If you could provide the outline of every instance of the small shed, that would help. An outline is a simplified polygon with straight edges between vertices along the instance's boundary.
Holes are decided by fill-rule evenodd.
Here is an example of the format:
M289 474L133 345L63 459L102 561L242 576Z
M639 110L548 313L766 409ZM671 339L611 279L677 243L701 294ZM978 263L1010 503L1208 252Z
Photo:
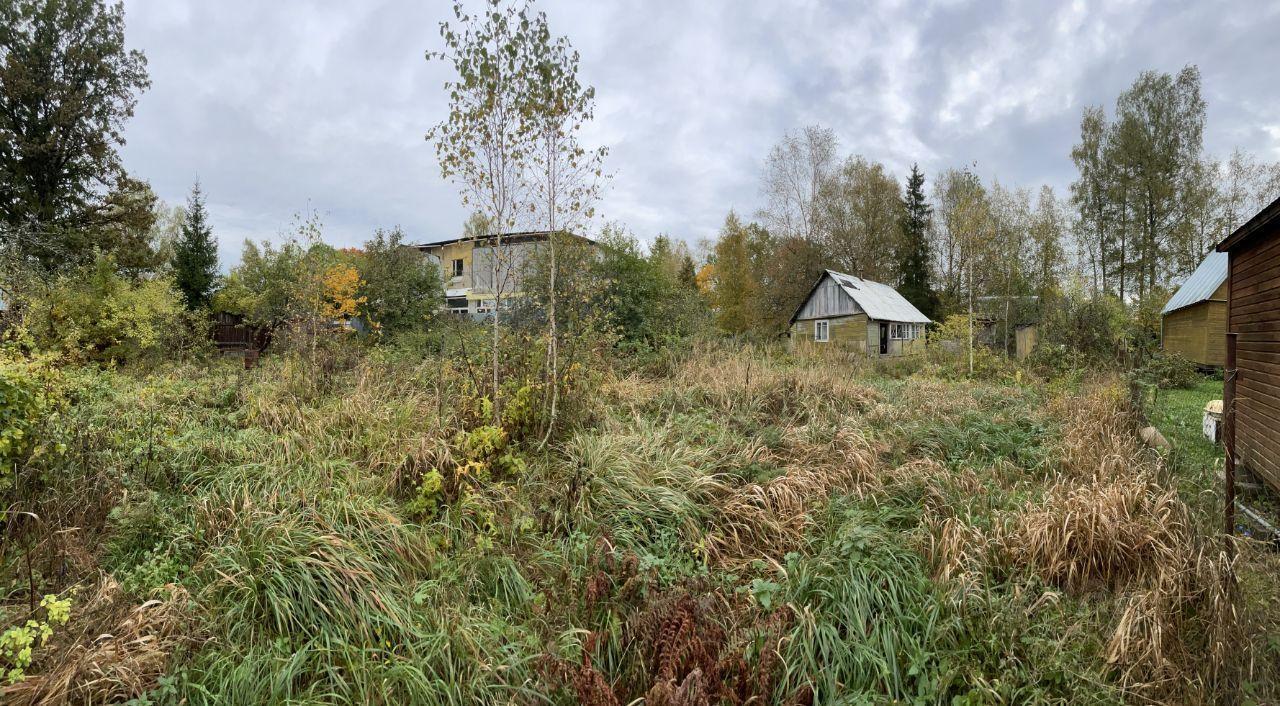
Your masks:
M790 319L789 345L792 349L823 346L838 347L855 352L864 352L868 357L896 356L923 351L925 327L931 321L892 287L827 269Z
M1211 252L1173 295L1162 310L1161 329L1161 346L1166 352L1177 353L1200 365L1208 367L1220 367L1224 364L1227 305L1227 291L1228 255L1223 252Z
M1234 452L1238 462L1280 491L1280 379L1280 199L1277 199L1217 245L1217 251L1227 255L1227 300L1226 331L1235 337L1235 376L1228 372L1224 400L1226 417L1233 421L1234 433L1228 433L1228 444L1234 439Z
M1015 355L1017 360L1021 361L1026 359L1035 349L1038 343L1038 328L1036 324L1033 323L1029 324L1022 324L1016 327L1015 332Z

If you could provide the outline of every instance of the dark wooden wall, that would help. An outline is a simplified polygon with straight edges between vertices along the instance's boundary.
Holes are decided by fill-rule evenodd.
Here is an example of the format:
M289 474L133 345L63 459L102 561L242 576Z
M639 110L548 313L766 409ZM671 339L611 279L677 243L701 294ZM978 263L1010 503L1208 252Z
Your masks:
M1228 329L1237 333L1236 431L1237 454L1245 465L1275 488L1280 489L1280 227L1274 226L1230 250Z

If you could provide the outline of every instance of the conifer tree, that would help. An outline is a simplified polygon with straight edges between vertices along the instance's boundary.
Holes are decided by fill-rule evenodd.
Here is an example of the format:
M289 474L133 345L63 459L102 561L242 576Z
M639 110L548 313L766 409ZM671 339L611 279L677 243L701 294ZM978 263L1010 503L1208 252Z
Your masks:
M933 318L938 300L932 286L930 269L932 258L928 229L932 211L926 200L923 188L925 175L914 164L907 180L902 225L903 234L898 255L898 291L927 316Z
M181 293L188 309L193 311L208 306L217 278L217 244L209 225L203 195L198 181L193 187L188 200L186 217L181 229L181 233L174 245L173 268L176 285Z

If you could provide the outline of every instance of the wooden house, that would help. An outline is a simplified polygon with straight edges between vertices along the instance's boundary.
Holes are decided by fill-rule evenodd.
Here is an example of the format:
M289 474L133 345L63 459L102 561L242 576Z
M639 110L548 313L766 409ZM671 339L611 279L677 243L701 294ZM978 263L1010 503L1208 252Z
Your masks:
M550 236L550 231L527 231L529 232L497 233L481 237L462 237L411 246L422 252L440 267L445 291L445 310L457 315L477 319L488 317L492 312L499 293L504 298L523 297L522 282L525 268L537 250L545 245ZM595 241L572 233L562 234L596 248Z
M1227 333L1225 407L1232 431L1227 432L1227 443L1233 447L1237 464L1244 466L1280 491L1280 199L1277 199L1220 243L1216 250L1228 256L1226 329ZM1235 374L1230 373L1234 361Z
M1211 252L1179 288L1165 305L1161 313L1161 347L1167 352L1180 354L1202 366L1219 368L1224 364L1227 303L1227 285L1228 255L1223 252Z
M868 357L896 356L923 351L925 327L931 321L893 288L887 285L828 270L819 279L790 319L789 346L793 349L820 347L837 347L853 352L864 352Z

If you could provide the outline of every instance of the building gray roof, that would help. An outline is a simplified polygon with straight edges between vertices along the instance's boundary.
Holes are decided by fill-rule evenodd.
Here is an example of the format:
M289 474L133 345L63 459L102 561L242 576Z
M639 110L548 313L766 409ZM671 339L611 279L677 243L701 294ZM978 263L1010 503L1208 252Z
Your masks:
M1228 272L1228 254L1224 252L1211 252L1179 288L1162 309L1162 315L1208 300L1226 279Z
M931 323L930 319L893 288L888 285L829 270L825 273L832 278L848 296L852 298L866 313L870 319L895 322L918 323Z

